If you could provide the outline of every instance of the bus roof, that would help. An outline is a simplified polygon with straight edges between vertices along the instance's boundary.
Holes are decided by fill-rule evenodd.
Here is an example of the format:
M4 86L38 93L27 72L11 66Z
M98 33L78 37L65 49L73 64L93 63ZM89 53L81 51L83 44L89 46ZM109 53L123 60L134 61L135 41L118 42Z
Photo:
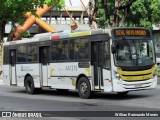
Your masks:
M93 29L89 31L73 31L73 32L66 30L67 31L58 32L54 32L56 33L51 32L39 34L37 34L31 38L24 38L21 40L13 41L4 43L3 45L12 45L17 44L28 43L42 41L51 40L55 40L65 38L71 38L75 37L86 36L100 34L107 33L109 37L110 35L111 37L111 33L113 30L120 29L145 29L147 28L137 27L116 27L118 28L106 29Z
M6 45L4 46L8 45L12 45L17 44L28 43L42 41L51 40L55 40L65 38L70 38L83 36L87 36L96 34L109 33L110 29L95 29L97 30L85 31L80 31L76 32L78 31L72 32L72 33L68 31L58 32L53 33L51 32L39 34L37 34L31 38L24 38L21 40L6 42L2 45Z

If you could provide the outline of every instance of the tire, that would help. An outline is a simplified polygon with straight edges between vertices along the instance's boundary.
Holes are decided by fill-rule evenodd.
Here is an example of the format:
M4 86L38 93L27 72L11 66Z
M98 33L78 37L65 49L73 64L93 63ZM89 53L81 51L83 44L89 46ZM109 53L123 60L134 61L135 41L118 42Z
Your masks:
M27 76L25 80L25 84L26 92L29 94L31 94L39 93L43 90L40 88L35 88L33 78L31 76Z
M88 79L84 77L81 77L78 82L78 90L79 96L83 99L87 99L91 97L91 88L90 83Z
M125 92L118 92L116 93L120 96L125 96L130 92L127 91Z

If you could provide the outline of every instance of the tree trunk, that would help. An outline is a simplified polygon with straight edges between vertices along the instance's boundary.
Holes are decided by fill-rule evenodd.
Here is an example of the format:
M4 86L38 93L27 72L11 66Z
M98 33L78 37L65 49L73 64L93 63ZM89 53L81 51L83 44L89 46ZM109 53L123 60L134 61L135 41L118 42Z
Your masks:
M113 27L119 27L119 8L118 10L119 7L119 3L120 5L119 0L115 0L115 5L114 18Z
M5 32L5 26L6 22L4 20L0 19L0 43L4 42L3 41L4 36Z
M15 22L12 22L12 27L7 39L7 41L13 41L14 33L15 32L17 27L16 28Z
M89 0L89 4L87 12L89 17L89 25L91 28L92 29L97 29L98 28L97 25L98 27L96 18L97 17L96 14L97 11L94 9L96 9L96 5L95 0Z

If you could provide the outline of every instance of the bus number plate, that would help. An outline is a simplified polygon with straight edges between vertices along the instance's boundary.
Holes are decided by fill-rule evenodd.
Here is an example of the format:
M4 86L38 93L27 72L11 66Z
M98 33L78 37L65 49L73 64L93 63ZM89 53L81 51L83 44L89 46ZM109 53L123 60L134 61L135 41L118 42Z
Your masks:
M135 84L137 85L133 85L136 87L140 87L144 84Z

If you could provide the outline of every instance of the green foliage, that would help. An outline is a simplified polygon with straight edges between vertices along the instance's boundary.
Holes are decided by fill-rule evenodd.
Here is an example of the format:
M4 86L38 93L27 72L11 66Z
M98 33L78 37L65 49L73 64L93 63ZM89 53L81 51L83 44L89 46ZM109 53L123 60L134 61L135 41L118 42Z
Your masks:
M101 28L105 28L106 24L105 23L105 10L102 8L100 8L97 12L98 16L100 16L98 22L100 26L101 24Z
M96 0L96 7L98 8L97 13L98 17L99 15L98 24L99 24L101 28L105 28L106 26L105 21L106 21L105 17L106 19L105 13L105 9L102 5L101 2L102 4L102 0Z
M24 32L20 32L20 36L23 37L30 37L30 34L28 30Z
M63 0L56 2L56 9L59 10L64 6L65 6L65 1Z
M129 12L123 22L122 26L139 26L151 28L152 26L152 24L159 24L160 22L160 0L137 0L135 1L134 1L129 10ZM116 22L114 20L115 5L115 1L117 0L106 0L107 2L108 3L104 4L104 0L94 0L96 1L97 13L99 17L99 23L101 27L106 27L108 26L108 22L106 22L106 20L107 16L110 21L110 23ZM118 16L121 21L124 16L124 11L119 9ZM124 5L130 2L130 0L119 0L119 5ZM107 13L106 14L106 10L108 9Z
M159 10L155 10L153 13L153 8L151 7L156 6L154 7L158 6L153 2L155 0L137 0L137 2L134 2L132 6L131 7L131 11L132 11L130 16L128 18L126 22L128 26L141 26L151 28L152 26L152 24L156 23L155 18L156 17L155 14L156 12L156 15ZM159 5L160 3L160 2L159 0L157 2L159 1Z
M3 20L7 21L16 22L22 22L24 13L29 12L33 13L34 15L35 13L35 7L43 7L43 4L47 4L49 6L53 4L57 5L59 8L64 4L64 0L1 0L0 7L1 8L0 13L0 17L4 19Z
M37 17L36 12L36 8L41 7L43 7L44 4L47 4L48 6L55 5L59 10L63 5L64 7L64 0L1 0L0 7L1 8L0 13L0 26L3 26L6 22L10 21L12 24L12 28L10 33L8 38L10 38L7 40L12 40L13 35L11 33L13 33L16 29L15 23L20 23L18 24L23 25L24 21L25 21L24 14L28 12L30 12ZM0 29L0 38L3 39L3 38L2 34L3 36L4 30L2 29ZM27 34L22 33L25 35Z

